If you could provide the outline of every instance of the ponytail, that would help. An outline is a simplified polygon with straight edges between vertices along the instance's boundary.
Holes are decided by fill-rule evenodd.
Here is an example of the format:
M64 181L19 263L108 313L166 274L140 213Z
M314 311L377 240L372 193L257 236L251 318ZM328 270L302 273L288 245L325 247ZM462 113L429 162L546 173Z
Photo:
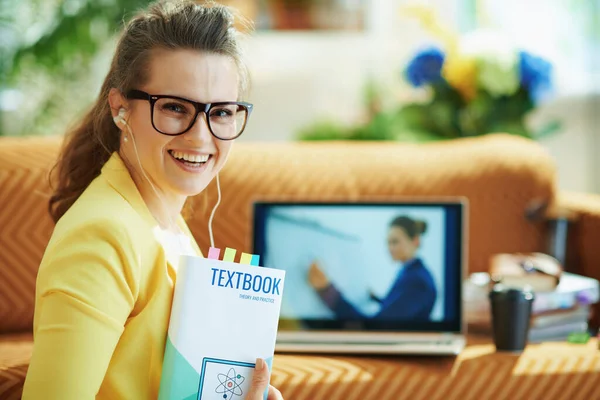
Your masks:
M78 126L66 135L64 145L58 160L51 172L51 180L57 183L49 202L49 212L55 224L80 196L87 187L100 173L102 168L113 152L119 150L120 132L113 122L111 113L108 103L108 93L110 89L106 81L98 99L92 108L85 116Z

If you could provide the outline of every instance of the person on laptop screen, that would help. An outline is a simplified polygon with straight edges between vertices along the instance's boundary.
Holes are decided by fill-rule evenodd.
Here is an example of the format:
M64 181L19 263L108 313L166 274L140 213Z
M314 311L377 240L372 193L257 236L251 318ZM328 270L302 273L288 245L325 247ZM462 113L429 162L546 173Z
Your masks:
M366 316L359 312L329 280L316 261L309 268L308 278L309 283L317 292L324 303L341 319L358 319L397 320L401 319L414 320L429 320L431 312L435 303L437 293L432 275L417 255L420 244L421 236L426 232L427 222L412 219L406 216L398 216L391 221L388 233L388 246L391 257L394 261L402 263L402 267L399 271L391 288L385 297L381 299L373 298L380 303L380 310L373 316Z

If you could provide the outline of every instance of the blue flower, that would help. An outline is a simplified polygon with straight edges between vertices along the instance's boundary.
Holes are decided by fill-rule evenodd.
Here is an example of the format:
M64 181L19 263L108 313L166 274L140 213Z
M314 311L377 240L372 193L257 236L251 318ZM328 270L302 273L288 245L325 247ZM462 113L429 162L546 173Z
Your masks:
M543 97L549 93L552 87L551 77L552 71L552 65L547 61L542 58L533 55L522 50L519 55L519 70L521 85L529 92L531 100L535 102L540 101Z
M441 80L441 72L445 57L443 52L437 48L431 47L418 52L408 65L406 71L406 77L413 86L418 87Z

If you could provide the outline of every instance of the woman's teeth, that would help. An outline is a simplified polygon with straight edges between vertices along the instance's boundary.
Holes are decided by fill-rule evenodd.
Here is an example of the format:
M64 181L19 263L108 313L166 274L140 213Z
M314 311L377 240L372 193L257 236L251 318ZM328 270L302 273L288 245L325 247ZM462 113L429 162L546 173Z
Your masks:
M190 154L182 152L176 151L170 151L170 154L176 159L194 163L202 163L207 162L210 156L208 155L200 155Z

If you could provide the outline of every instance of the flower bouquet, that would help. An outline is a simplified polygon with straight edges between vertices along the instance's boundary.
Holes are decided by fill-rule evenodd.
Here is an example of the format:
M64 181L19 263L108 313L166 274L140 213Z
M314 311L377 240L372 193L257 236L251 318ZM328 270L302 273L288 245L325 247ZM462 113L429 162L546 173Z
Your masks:
M407 131L420 132L431 138L450 138L479 135L497 132L516 134L534 139L558 129L558 123L552 123L535 132L527 128L525 121L527 114L550 96L552 87L552 65L542 58L516 47L503 35L490 30L477 30L461 36L444 29L427 9L411 9L413 13L428 30L438 37L443 44L443 48L432 46L419 50L409 62L403 72L405 78L414 88L424 88L428 93L429 101L408 104L400 108L398 116Z
M477 30L462 36L443 27L430 9L415 6L407 10L443 45L425 47L417 52L403 69L402 76L410 85L423 91L426 99L422 101L398 104L384 109L381 105L382 95L376 84L369 82L365 95L368 116L364 122L351 126L345 126L335 121L319 121L300 131L298 136L302 140L392 140L418 142L438 140L495 133L509 133L536 139L559 129L558 122L552 122L535 131L527 127L526 116L552 93L552 65L542 58L514 46L505 35L489 30Z

